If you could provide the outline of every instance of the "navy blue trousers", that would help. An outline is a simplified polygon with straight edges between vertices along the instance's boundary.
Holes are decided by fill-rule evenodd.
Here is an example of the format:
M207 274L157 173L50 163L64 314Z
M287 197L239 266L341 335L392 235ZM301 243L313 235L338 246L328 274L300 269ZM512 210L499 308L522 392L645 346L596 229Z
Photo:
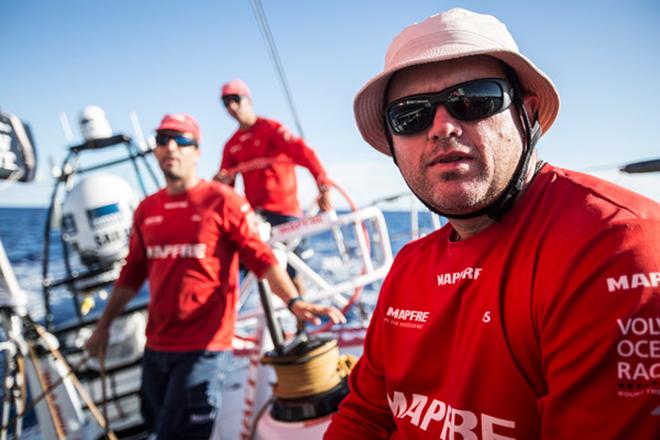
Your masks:
M141 412L148 432L157 434L158 440L175 439L208 439L212 432L214 422L221 403L221 391L224 378L232 353L228 351L215 352L211 351L176 352L162 352L145 349L142 365Z

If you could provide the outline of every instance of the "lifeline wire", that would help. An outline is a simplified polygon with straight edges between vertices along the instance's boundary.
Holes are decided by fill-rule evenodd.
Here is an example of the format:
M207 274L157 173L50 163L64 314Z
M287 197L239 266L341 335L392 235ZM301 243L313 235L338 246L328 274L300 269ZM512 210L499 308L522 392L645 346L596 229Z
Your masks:
M295 122L296 127L300 137L305 138L304 134L292 96L286 75L271 31L264 11L260 0L250 0L251 5L256 19L258 23L260 31L268 49L269 56L278 75Z

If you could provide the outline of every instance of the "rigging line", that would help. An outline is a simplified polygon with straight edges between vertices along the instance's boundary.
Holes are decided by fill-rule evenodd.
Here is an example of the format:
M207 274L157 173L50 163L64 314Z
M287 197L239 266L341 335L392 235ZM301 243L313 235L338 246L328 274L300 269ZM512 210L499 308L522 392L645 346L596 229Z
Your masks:
M291 91L282 62L280 57L271 31L262 5L260 0L250 0L251 5L261 33L268 50L269 56L278 76L293 117L295 125L299 135L303 138L305 137L295 104L294 103Z
M64 423L59 412L55 406L54 399L50 393L45 394L46 405L53 427L53 429L58 440L66 440L64 433ZM27 344L28 353L30 357L35 373L42 391L45 392L48 388L48 386L44 375L41 369L38 357L32 344Z
M103 415L101 414L86 388L81 383L74 372L70 377L72 383L81 398L87 406L87 408L101 428L105 430L107 440L117 440L116 436L112 430L108 428L109 421L103 418ZM47 349L54 358L60 362L69 372L73 371L71 366L64 357L56 346L47 338L45 329L41 326L35 323L34 328L39 336L44 342Z
M255 13L262 30L262 34L269 50L269 54L280 79L281 83L290 106L298 129L302 137L302 129L293 100L291 91L281 59L271 30L264 10L260 0L252 0L253 10Z

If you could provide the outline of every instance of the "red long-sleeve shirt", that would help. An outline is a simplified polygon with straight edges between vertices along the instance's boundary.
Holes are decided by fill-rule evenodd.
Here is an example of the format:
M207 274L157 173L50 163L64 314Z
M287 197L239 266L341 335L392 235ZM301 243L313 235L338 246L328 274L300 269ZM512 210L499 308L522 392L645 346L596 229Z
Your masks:
M270 248L260 240L254 224L254 216L248 203L229 187L215 182L202 181L186 193L173 196L162 190L144 199L135 211L129 254L116 283L137 290L148 277L150 297L146 332L148 348L163 351L222 350L232 349L238 287L238 254L246 266L260 276L271 266L277 264Z
M364 354L350 376L350 392L333 419L324 439L333 440L385 438L400 439L660 439L660 208L657 203L603 181L546 165L504 218L473 237L456 242L450 241L451 225L401 249L383 286L367 335Z
M295 171L295 165L303 166L311 172L318 185L326 184L327 176L314 151L306 145L302 139L294 135L285 127L278 122L270 119L259 117L254 125L248 130L237 130L224 147L220 169L233 174L237 172L242 173L246 197L254 209L262 209L284 215L300 215L301 211L297 196L297 181Z

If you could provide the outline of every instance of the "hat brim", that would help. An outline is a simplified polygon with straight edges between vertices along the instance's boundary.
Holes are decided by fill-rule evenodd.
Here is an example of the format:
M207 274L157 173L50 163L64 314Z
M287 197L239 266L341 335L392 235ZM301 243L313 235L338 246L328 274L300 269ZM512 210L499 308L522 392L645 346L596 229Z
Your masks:
M538 117L543 133L547 132L555 120L559 110L560 102L559 96L555 87L551 80L523 55L515 52L504 50L466 50L458 50L454 53L445 53L420 59L416 59L395 65L377 75L365 84L356 95L354 102L354 115L359 130L364 140L377 150L391 157L391 154L385 133L384 107L385 103L385 90L392 75L398 71L411 66L481 55L487 55L500 60L510 66L516 73L525 92L535 95L538 99Z
M180 123L175 121L170 121L158 127L156 131L174 131L182 133L191 133L195 134L195 130L192 130L190 126L184 123Z

